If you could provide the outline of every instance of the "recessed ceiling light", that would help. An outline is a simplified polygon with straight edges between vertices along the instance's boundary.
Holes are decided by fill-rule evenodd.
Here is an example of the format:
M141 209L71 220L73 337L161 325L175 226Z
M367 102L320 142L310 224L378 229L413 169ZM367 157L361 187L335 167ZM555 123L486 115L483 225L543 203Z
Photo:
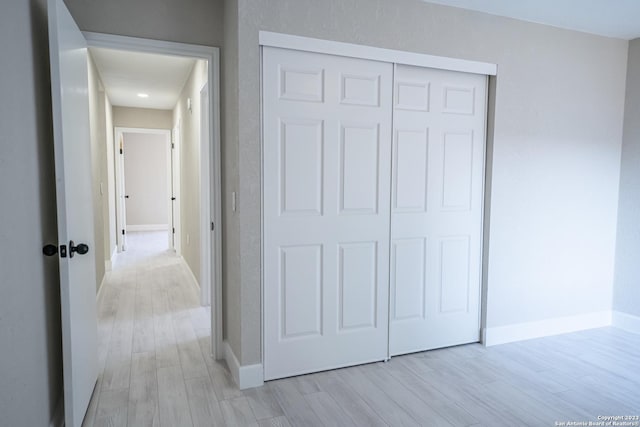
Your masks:
M138 93L137 96L141 98L148 98L149 96L148 94L144 93Z

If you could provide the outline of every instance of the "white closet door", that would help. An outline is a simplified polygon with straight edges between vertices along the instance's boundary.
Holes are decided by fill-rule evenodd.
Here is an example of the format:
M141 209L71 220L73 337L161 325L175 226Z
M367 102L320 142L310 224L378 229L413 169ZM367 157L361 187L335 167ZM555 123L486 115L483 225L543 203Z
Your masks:
M486 76L400 65L396 65L394 76L394 117L391 233L390 354L394 355L478 341L480 332L479 313L480 308L482 224L485 141Z
M392 64L313 53L265 47L263 51L264 155L263 205L264 225L264 358L265 380L385 359L388 351L388 268L389 250L392 76Z

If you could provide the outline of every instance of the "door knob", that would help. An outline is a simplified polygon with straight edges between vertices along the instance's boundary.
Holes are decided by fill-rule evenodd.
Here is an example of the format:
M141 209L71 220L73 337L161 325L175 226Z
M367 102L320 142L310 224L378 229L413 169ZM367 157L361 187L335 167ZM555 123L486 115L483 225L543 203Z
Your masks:
M129 198L129 195L127 195L123 196L127 199Z
M88 245L81 243L76 246L73 241L74 240L70 240L69 245L69 257L72 258L76 252L81 255L88 253L89 249Z
M56 254L57 254L58 250L57 246L50 244L48 244L43 247L43 254L46 256L52 256Z

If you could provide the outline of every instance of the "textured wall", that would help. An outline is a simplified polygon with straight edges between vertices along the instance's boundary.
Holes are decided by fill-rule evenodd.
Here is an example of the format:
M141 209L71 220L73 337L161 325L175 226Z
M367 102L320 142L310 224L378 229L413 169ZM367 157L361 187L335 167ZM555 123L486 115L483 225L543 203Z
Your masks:
M223 336L230 344L237 355L241 354L241 310L229 310L225 307L239 307L241 303L240 285L241 281L239 243L240 228L239 215L232 211L231 194L239 189L238 150L239 115L238 106L238 5L237 0L226 0L224 14L224 43L221 56L223 81L221 93L222 115L222 146L223 204L222 219L224 224L223 235L223 295L224 315Z
M45 243L57 243L55 188L47 27L46 1L12 1L2 3L0 15L0 92L5 102L0 103L0 190L3 199L0 205L0 243L0 391L0 424L8 426L48 426L62 395L62 371L60 301L57 257L44 257L41 250Z
M231 302L230 311L241 311L241 343L233 348L244 365L260 361L260 238L260 89L258 31L265 30L499 64L495 95L495 117L491 182L489 251L488 258L488 327L494 327L609 309L611 304L618 186L627 49L627 42L469 11L430 4L415 0L326 0L239 0L239 135L241 303Z
M640 38L630 42L627 75L627 86L622 153L621 161L620 192L616 260L616 270L613 309L640 317L640 264L639 260L640 250L640 166Z
M99 32L137 37L214 46L222 46L222 16L223 0L107 0L64 0L82 31Z

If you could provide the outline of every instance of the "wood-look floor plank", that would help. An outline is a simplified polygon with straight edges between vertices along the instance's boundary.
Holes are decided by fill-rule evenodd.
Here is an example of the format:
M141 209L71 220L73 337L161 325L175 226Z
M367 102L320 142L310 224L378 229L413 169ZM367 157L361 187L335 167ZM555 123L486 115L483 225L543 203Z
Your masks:
M132 349L133 353L155 351L155 343L153 321L152 298L152 290L148 287L142 286L136 289L135 296L134 321L133 334L133 345Z
M427 422L432 426L450 427L454 425L445 418L430 405L419 398L396 379L385 369L385 363L376 364L358 367L372 382L409 415L420 424ZM458 414L451 414L460 419L463 415L463 410ZM478 421L467 415L474 423ZM463 423L464 427L472 423Z
M250 389L244 391L244 394L248 400L256 419L259 420L279 417L285 415L277 399L273 393L269 384L263 386Z
M285 379L274 381L270 384L271 388L286 416L292 426L306 426L311 427L322 426L322 423L297 388L295 379Z
M151 351L144 353L134 353L132 358L131 379L129 394L128 413L128 426L159 426L158 389L158 385L155 361L155 352Z
M357 392L361 399L365 401L377 414L381 418L390 426L420 426L419 422L410 415L373 382L357 367L355 368L348 368L340 370L338 375L354 390Z
M412 394L429 406L443 418L453 425L458 426L468 426L479 423L481 420L476 418L460 406L452 402L448 401L445 397L437 388L432 386L399 364L393 364L391 360L390 362L381 367L379 371L382 381L389 381L395 384L399 383Z
M292 427L288 420L285 416L281 416L279 417L272 418L260 420L258 422L259 427Z
M105 368L102 385L102 390L112 390L125 388L129 387L132 349L133 324L134 304L134 290L122 290L120 293L118 313L114 322L114 330L112 331L108 354L106 359Z
M96 427L106 427L123 426L127 425L128 396L129 392L128 388L123 389L113 390L103 390L101 391L95 420L93 425Z
M223 415L215 394L214 388L208 375L206 377L189 379L185 381L187 394L193 423L194 427L209 426L224 426L225 424Z
M203 357L198 339L195 333L189 315L173 315L173 325L178 349L178 353L183 373L184 379L196 378L208 376L208 370Z
M159 409L161 426L182 426L187 427L192 425L190 410L184 381L179 365L157 368L159 403Z
M213 384L216 395L219 401L240 397L244 396L243 392L239 390L230 373L225 361L213 361L208 367L211 380Z
M327 427L338 426L356 426L352 419L346 414L331 396L331 395L325 392L315 392L317 393L306 394L305 397L311 408L319 418L323 425Z
M225 420L228 426L247 427L257 427L258 425L248 401L244 396L220 402L221 409Z
M361 399L357 393L348 386L339 376L339 371L331 371L322 373L315 379L321 390L330 394L344 411L354 422L357 425L376 427L383 427L387 425L364 400Z

